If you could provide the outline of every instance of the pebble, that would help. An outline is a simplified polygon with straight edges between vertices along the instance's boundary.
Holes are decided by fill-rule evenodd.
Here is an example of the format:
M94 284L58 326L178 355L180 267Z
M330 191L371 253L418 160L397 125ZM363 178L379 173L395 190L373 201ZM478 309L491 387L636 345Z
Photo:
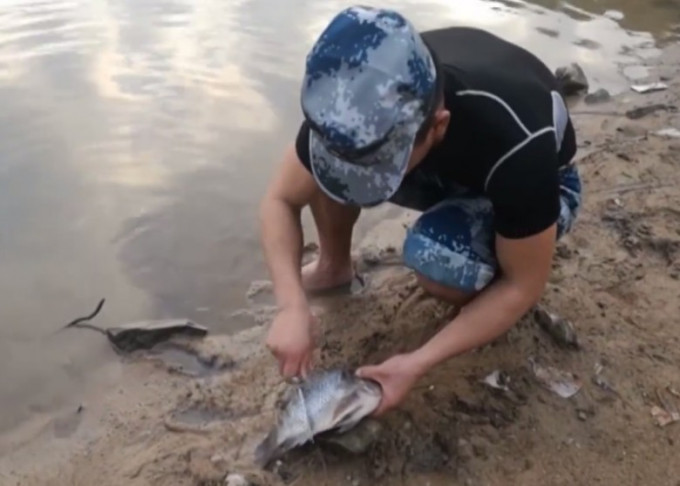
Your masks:
M225 484L228 486L249 486L249 484L245 477L239 474L234 474L232 473L227 476L225 480Z
M355 454L360 454L364 453L374 444L379 440L383 430L381 423L376 420L368 419L353 429L343 434L334 435L324 439L324 441L340 447L346 451ZM403 427L407 431L411 426L410 422L405 422Z
M471 440L472 450L474 455L479 458L485 459L488 457L487 450L487 444L485 440L479 437L472 437Z
M585 411L581 410L579 410L577 414L579 420L584 421L588 420L587 419L587 415Z
M582 68L577 63L571 63L570 65L561 67L555 71L555 75L562 85L562 89L567 96L571 95L588 88L589 84Z
M625 16L624 15L621 11L615 10L607 10L603 15L614 20L623 20Z
M605 89L601 88L596 91L585 96L584 101L587 104L594 104L603 103L610 100L611 96L609 92Z
M458 440L458 454L461 459L466 460L470 460L474 455L472 446L469 441L462 438Z
M647 131L643 126L636 125L630 124L632 125L626 125L618 129L619 132L628 137L638 137L647 135Z

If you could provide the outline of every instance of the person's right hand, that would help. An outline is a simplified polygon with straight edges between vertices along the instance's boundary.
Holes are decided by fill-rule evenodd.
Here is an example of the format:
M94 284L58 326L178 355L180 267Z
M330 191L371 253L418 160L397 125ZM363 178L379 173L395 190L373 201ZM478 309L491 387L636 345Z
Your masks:
M285 380L302 375L304 378L311 368L316 335L316 320L308 307L304 306L283 308L273 320L266 339L266 345L270 351L279 362L279 369Z

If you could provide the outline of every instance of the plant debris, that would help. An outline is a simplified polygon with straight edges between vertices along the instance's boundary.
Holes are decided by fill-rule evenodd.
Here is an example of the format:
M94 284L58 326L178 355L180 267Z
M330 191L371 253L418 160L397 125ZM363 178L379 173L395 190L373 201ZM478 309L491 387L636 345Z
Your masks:
M510 391L509 386L510 378L508 374L499 370L495 370L483 379L483 383L495 389L506 391Z
M620 395L614 387L610 383L606 378L602 376L602 372L604 368L602 364L598 362L594 367L594 375L592 379L593 383L600 388L605 391L613 394L620 398Z
M673 423L680 421L680 413L673 402L673 399L668 396L664 390L658 389L656 391L657 398L660 406L656 405L652 407L651 412L652 415L655 419L658 426L665 427Z
M668 84L661 82L656 82L656 83L633 85L630 88L638 93L644 94L656 91L662 91L668 89Z
M534 358L530 357L528 360L531 366L532 371L539 382L547 389L555 393L563 398L569 398L577 394L582 387L582 381L573 373L560 370L550 366L545 366L538 364Z
M658 130L652 133L658 136L664 137L675 138L680 138L680 130L677 129L672 127L668 127L670 128L666 128Z

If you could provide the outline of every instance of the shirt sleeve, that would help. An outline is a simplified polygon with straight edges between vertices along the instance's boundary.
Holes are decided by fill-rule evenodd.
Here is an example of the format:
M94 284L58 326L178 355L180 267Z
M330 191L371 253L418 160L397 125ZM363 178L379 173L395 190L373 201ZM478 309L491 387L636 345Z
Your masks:
M310 128L307 122L303 121L298 132L296 139L296 149L297 155L300 160L305 168L311 173L311 169L309 147Z
M530 140L498 164L490 175L487 186L487 193L493 205L495 217L495 228L497 233L507 238L518 239L534 235L548 228L557 221L560 213L560 193L558 171L558 164L554 132L548 131Z

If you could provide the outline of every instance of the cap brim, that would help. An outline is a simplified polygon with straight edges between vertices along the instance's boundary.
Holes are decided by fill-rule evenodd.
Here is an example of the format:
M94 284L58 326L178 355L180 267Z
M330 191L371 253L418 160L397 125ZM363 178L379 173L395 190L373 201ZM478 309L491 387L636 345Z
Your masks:
M393 132L388 139L379 149L362 158L370 159L370 163L361 159L348 162L331 153L324 145L322 140L314 131L310 129L309 147L311 167L314 177L324 192L332 199L341 203L369 207L385 202L392 197L399 187L405 175L411 155L415 138L414 130L407 127L401 127Z

